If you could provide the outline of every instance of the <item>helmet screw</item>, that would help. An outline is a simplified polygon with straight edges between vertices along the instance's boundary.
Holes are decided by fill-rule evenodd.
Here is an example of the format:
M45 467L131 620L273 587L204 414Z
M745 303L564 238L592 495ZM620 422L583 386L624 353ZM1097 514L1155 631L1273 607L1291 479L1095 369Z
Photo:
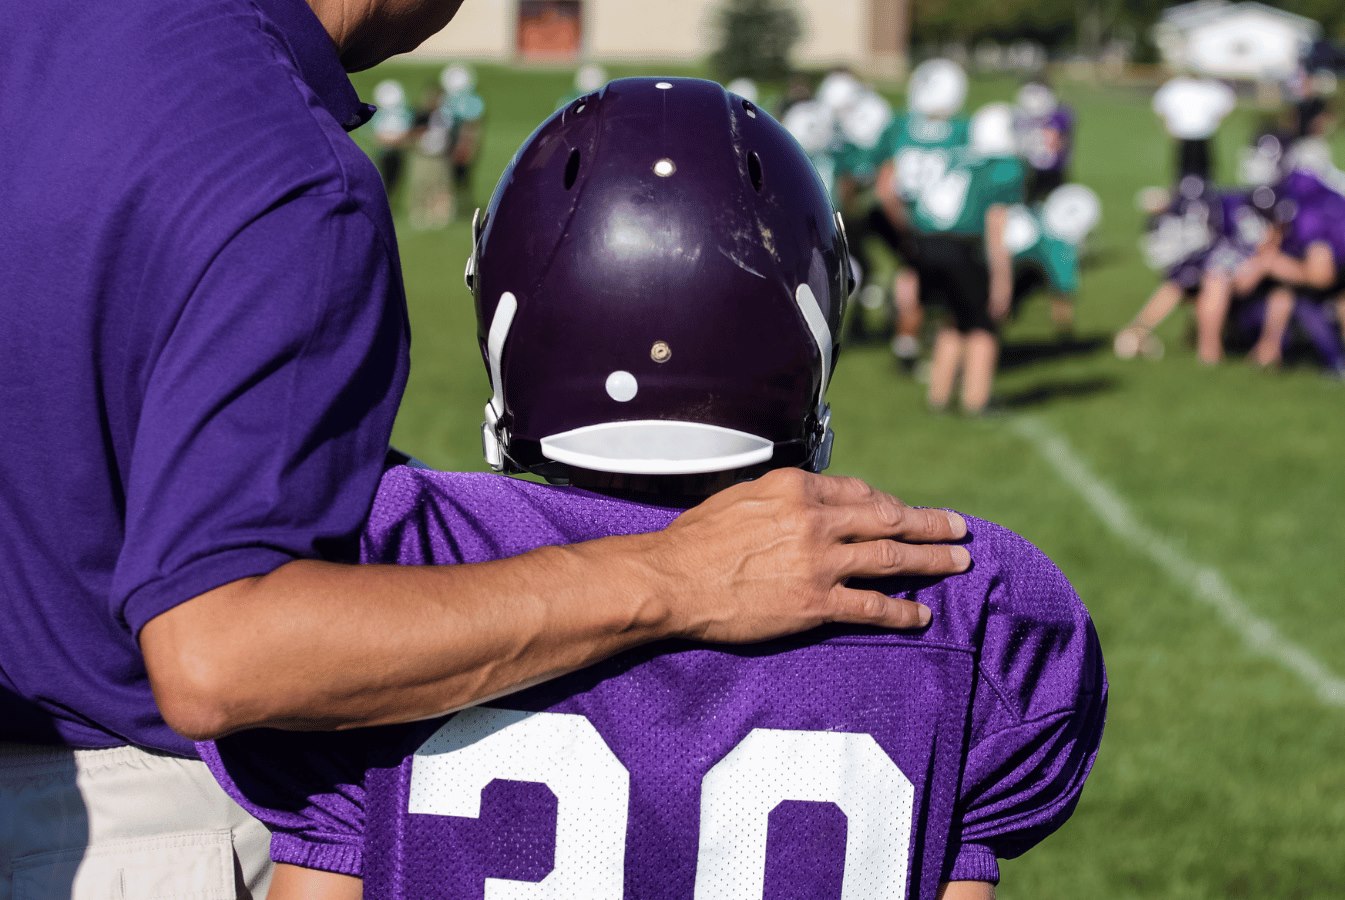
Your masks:
M671 358L672 352L670 347L666 342L659 340L654 343L651 349L650 354L651 359L657 363L665 363Z

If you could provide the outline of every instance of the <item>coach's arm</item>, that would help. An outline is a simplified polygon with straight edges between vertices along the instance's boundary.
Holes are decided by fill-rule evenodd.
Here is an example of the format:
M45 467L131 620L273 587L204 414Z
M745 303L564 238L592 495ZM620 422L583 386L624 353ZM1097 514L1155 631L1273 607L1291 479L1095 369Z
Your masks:
M648 641L678 637L731 643L760 641L837 621L909 629L927 624L930 610L915 603L845 586L848 578L963 572L971 562L965 548L930 543L957 540L967 532L961 517L943 511L914 509L858 481L785 469L723 491L681 516L664 532L537 550L509 560L448 567L351 566L315 561L289 562L267 575L231 582L153 617L139 636L155 698L168 724L190 739L213 739L252 726L325 731L416 720L458 709L561 675Z

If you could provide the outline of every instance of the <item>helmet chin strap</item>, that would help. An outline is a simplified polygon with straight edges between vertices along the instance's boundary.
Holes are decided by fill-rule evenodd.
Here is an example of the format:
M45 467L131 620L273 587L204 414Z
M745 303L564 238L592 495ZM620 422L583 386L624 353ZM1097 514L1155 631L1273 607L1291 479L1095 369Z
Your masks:
M835 433L830 428L831 409L825 398L835 349L835 345L826 317L809 285L805 283L799 285L795 293L796 302L821 356L821 365L816 412L817 425L813 441L813 451L805 467L814 472L821 472L829 466Z
M508 444L508 433L499 423L505 411L502 376L502 355L507 337L518 308L517 298L510 292L506 292L501 297L493 316L487 338L487 358L493 392L492 397L484 411L485 420L482 427L483 456L494 471L504 471L506 461L505 448Z

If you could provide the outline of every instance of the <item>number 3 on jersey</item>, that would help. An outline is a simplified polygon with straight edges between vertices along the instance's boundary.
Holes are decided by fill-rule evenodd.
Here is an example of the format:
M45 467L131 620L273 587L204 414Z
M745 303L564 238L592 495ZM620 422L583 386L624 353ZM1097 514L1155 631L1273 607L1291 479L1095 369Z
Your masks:
M905 898L915 787L869 734L754 729L706 774L702 780L700 830L695 889L696 900L760 900L764 889L769 815L782 801L795 800L834 803L848 821L842 899ZM588 719L580 715L477 707L454 716L417 750L413 761L409 800L410 813L479 818L481 791L495 779L546 784L558 798L554 869L538 883L486 878L485 900L547 900L578 897L618 900L624 896L624 862L631 775Z

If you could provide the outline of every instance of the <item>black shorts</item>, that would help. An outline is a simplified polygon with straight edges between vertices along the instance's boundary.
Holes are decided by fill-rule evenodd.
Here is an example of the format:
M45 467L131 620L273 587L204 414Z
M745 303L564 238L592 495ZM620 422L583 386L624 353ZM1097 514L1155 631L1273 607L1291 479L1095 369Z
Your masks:
M880 204L874 204L865 220L865 234L877 234L899 260L908 265L914 265L915 252L914 247L915 236L910 232L894 225Z
M957 330L964 333L975 330L997 333L997 326L989 312L989 271L984 242L980 237L941 235L917 235L914 240L914 267L920 277L920 294L923 305L942 305L950 315Z

